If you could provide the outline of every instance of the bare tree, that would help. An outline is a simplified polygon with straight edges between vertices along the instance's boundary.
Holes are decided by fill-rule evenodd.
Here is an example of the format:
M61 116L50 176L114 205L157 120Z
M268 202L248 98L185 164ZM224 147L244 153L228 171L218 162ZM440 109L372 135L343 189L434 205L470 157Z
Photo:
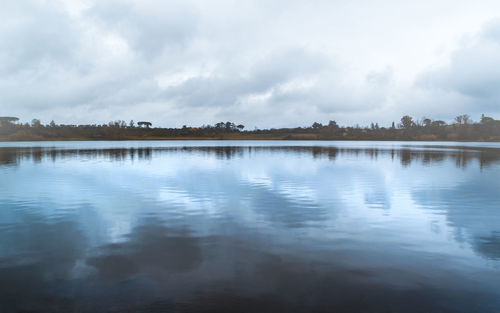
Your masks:
M463 124L466 125L470 124L472 122L470 116L466 114L462 115Z
M455 116L455 121L460 125L467 125L471 123L472 122L469 115L465 114L461 115L460 115L456 117Z

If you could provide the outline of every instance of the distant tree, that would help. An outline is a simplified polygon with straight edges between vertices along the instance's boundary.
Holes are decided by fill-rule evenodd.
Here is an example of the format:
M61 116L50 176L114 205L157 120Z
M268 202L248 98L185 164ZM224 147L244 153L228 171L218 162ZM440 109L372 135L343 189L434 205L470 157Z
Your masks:
M129 125L130 128L134 128L135 126L135 124L133 120L130 120Z
M462 117L462 123L465 125L467 125L471 123L472 121L469 115L465 114L464 114L460 117Z
M428 118L424 118L422 122L423 126L426 127L430 127L432 123L432 120Z
M323 125L321 123L315 122L312 124L312 128L314 129L318 129L322 127Z
M431 126L436 127L441 127L446 126L446 122L445 122L441 120L435 120L437 121L432 121Z
M225 123L225 127L226 131L231 131L235 129L236 127L237 126L233 123L228 121L228 122Z
M462 118L464 125L467 125L471 123L472 121L469 115L465 114L461 116L463 117Z
M495 120L493 118L485 116L486 115L482 114L480 122L482 124L490 124L494 122Z
M412 117L407 115L406 115L401 118L401 120L400 127L404 129L409 129L416 125L415 124Z
M31 126L34 127L41 127L41 121L38 119L33 119L31 122Z
M110 121L108 124L109 127L119 128L123 128L126 127L126 122L122 120L117 120L115 121Z
M391 129L395 129L396 127L395 128L395 123L393 120L391 127Z
M465 114L461 115L460 115L456 117L455 116L455 121L460 125L467 125L471 123L471 120L469 115Z
M244 125L240 124L236 126L241 132L245 127Z
M152 123L145 121L141 121L137 123L139 126L140 127L146 126L144 127L149 128L152 126Z
M19 118L15 117L0 117L0 127L3 126L5 126L13 124L15 122L19 121Z
M49 125L49 126L53 128L56 127L56 124L54 120L52 120Z
M328 124L328 127L335 129L339 128L339 127L336 121L332 120L330 120Z

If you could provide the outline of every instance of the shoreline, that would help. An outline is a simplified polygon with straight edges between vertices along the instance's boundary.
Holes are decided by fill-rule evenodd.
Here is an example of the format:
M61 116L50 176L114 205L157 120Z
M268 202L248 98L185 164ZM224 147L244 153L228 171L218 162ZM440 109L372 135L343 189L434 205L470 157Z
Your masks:
M63 142L76 141L87 142L94 141L98 142L103 141L181 141L371 141L394 142L459 142L466 143L464 142L487 143L500 143L500 140L441 140L407 139L385 139L363 138L335 138L331 139L319 138L294 138L272 137L263 138L259 137L248 137L233 138L207 137L158 137L122 138L118 139L114 138L103 139L85 138L65 138L43 139L35 138L11 140L7 139L0 139L0 143L17 142Z

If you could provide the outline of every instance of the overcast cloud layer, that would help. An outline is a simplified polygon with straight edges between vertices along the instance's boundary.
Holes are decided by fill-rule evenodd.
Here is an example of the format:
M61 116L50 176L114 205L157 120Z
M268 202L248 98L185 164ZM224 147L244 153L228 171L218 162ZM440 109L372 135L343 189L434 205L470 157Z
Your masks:
M477 120L482 112L500 119L500 18L500 1L423 0L416 2L389 0L367 1L301 1L291 0L215 1L89 0L2 0L0 20L0 115L17 116L26 121L36 117L47 123L53 119L61 123L101 123L118 119L150 120L156 125L166 126L199 125L229 120L244 124L249 128L309 125L314 121L326 122L332 118L342 124L367 124L373 121L388 124L406 114L451 120L454 115L467 113Z

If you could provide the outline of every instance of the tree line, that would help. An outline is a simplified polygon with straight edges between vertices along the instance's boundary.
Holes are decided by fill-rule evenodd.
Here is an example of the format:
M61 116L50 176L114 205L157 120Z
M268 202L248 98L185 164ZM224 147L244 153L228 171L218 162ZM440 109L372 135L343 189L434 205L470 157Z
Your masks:
M18 117L0 117L0 140L107 140L148 139L278 139L301 140L410 140L433 141L438 140L447 141L500 141L500 121L488 116L482 115L479 121L475 122L467 114L456 116L451 124L441 120L433 120L429 118L415 119L408 115L403 116L398 123L394 122L389 127L382 127L377 123L372 123L368 126L339 126L336 121L332 120L325 124L314 122L311 126L290 128L277 128L246 130L244 125L231 122L223 122L197 127L190 127L185 125L181 128L173 128L153 127L152 123L147 121L134 122L133 120L128 122L121 120L112 121L106 124L74 125L57 124L54 120L47 124L43 124L39 119L34 119L29 123L21 123Z

